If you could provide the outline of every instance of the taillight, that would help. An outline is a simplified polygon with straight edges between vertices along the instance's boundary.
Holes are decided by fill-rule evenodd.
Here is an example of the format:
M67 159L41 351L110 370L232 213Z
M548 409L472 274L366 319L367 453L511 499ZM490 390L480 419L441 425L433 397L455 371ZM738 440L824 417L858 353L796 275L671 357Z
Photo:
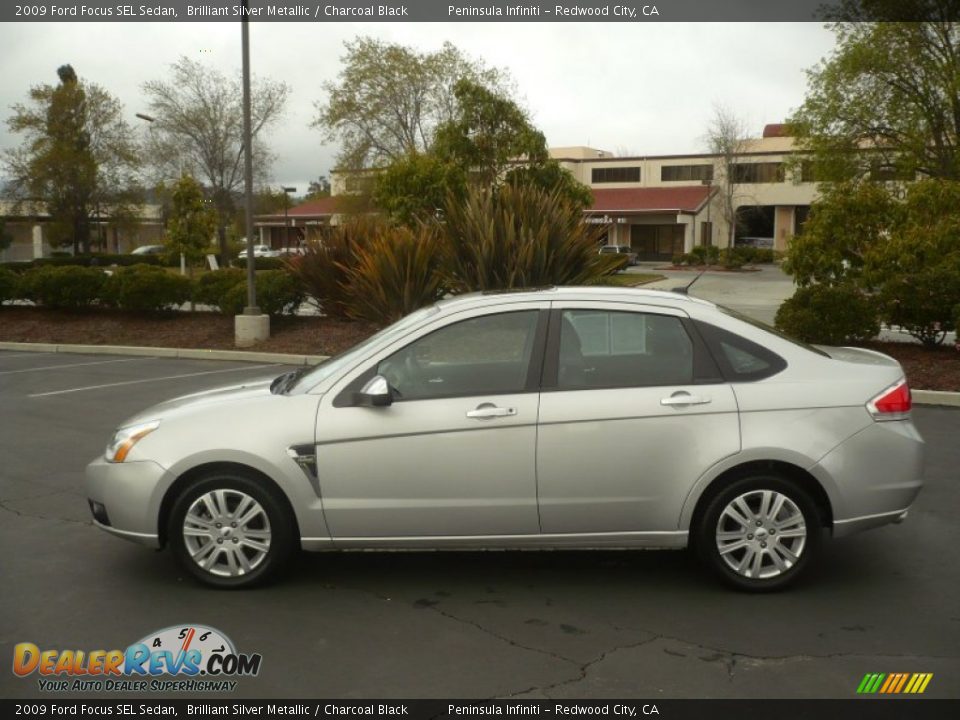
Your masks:
M883 391L867 403L866 407L875 420L880 421L909 419L912 406L912 399L911 392L906 380L904 379Z

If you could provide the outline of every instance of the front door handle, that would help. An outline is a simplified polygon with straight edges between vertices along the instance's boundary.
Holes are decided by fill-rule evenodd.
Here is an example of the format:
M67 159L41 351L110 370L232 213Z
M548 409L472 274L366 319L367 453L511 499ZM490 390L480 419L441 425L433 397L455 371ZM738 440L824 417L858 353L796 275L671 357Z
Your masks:
M681 391L660 400L661 406L682 406L707 404L711 402L711 398L707 397L694 395Z
M475 409L466 412L466 417L473 419L490 419L498 417L516 416L517 412L516 408L509 408L499 407L492 404L482 404Z

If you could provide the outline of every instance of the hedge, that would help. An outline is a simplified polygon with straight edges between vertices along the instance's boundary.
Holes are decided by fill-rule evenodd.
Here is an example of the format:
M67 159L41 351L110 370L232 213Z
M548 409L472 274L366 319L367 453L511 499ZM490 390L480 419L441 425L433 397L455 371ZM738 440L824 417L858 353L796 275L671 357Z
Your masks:
M130 267L120 268L113 272L105 284L101 298L104 303L124 310L149 311L172 309L189 301L191 297L193 288L191 281L186 277L171 273L162 268L145 264L140 264Z

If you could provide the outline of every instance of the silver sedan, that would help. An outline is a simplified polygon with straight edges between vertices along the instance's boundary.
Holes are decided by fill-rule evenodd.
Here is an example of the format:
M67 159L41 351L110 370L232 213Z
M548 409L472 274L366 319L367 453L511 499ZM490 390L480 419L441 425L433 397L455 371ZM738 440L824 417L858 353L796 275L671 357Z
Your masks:
M177 398L129 418L87 469L86 491L95 523L104 530L152 547L169 546L189 573L219 588L249 586L273 576L295 550L543 548L694 548L707 566L732 585L747 590L773 590L793 581L811 563L825 535L840 536L904 519L921 486L923 442L910 419L911 395L898 362L872 350L802 346L722 307L676 293L608 288L560 288L460 296L414 313L339 356L282 376Z

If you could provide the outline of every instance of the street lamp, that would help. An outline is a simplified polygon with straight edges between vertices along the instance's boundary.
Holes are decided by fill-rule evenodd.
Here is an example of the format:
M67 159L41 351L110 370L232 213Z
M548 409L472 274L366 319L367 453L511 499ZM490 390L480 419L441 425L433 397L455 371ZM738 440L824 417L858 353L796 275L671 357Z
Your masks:
M247 245L246 270L247 282L247 305L244 309L242 315L235 316L235 344L239 347L247 347L260 341L268 339L270 334L269 315L262 314L256 303L255 268L253 237L253 180L252 147L251 94L249 40L249 0L243 0L241 25L242 78L243 135L244 175L244 216Z
M285 219L284 224L284 248L285 252L289 252L289 224L288 220L289 198L289 194L297 192L295 187L289 187L283 186L282 190L284 193L284 215Z

